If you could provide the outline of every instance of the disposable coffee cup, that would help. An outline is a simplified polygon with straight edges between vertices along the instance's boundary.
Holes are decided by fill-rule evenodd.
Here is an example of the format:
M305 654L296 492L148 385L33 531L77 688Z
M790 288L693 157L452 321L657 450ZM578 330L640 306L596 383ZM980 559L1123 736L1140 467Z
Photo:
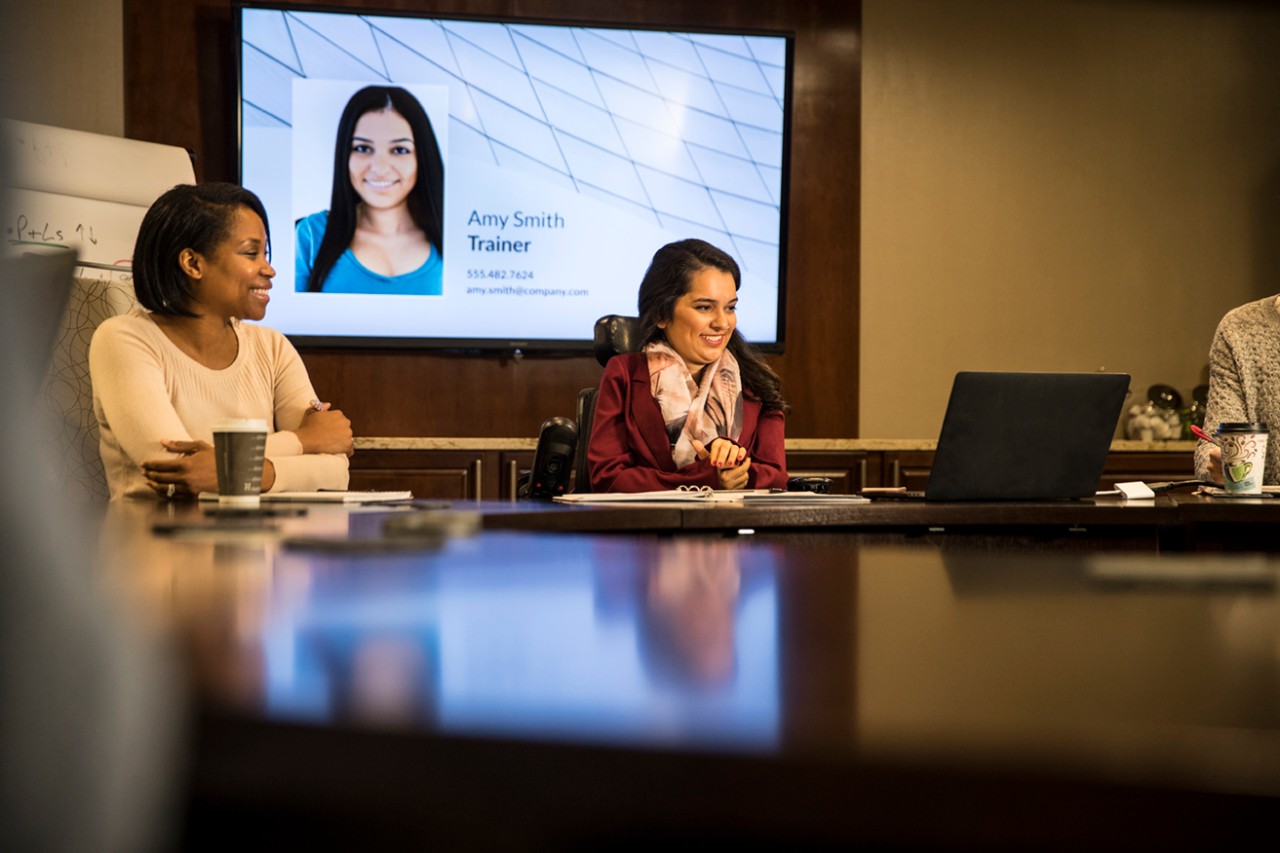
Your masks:
M251 507L259 505L267 430L267 422L262 419L222 419L213 424L215 461L220 505L228 506Z
M1227 493L1245 495L1262 493L1269 430L1267 424L1255 422L1229 422L1219 424L1216 434L1221 451L1223 471L1224 488Z

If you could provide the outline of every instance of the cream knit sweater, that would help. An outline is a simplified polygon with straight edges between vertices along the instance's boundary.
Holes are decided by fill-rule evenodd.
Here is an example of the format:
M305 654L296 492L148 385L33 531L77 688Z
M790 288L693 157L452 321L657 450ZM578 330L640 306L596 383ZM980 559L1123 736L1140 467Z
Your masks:
M346 489L348 482L348 458L342 455L305 454L295 432L315 395L302 361L288 340L275 330L247 323L236 323L239 351L229 367L216 371L200 364L178 349L142 308L106 320L93 335L89 357L94 410L101 431L100 450L112 500L127 496L155 496L145 484L140 462L169 455L161 446L162 439L212 441L212 423L219 418L261 418L270 425L265 455L273 462L276 477L271 491L331 489Z

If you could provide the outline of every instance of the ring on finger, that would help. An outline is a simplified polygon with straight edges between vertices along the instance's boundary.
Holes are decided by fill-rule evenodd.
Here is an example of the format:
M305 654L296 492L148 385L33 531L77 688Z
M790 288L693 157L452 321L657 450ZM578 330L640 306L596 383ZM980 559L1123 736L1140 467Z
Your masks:
M176 492L176 484L170 483L167 488L166 494L168 499L174 499Z

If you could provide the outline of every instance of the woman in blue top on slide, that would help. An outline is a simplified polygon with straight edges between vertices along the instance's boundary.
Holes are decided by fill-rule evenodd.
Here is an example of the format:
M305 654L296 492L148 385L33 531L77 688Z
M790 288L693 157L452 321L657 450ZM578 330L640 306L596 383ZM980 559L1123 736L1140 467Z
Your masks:
M414 295L440 295L442 291L442 247L443 163L431 122L418 100L401 87L369 86L353 94L342 114L336 139L332 196L329 210L311 214L297 223L295 290L306 292Z

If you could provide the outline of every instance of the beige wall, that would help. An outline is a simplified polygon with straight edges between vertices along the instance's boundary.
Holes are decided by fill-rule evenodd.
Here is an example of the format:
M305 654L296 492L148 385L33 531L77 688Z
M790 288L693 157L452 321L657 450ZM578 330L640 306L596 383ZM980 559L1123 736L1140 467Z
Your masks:
M1186 395L1203 377L1214 324L1229 307L1280 289L1280 10L1270 5L1172 0L864 0L860 431L862 437L936 437L955 370L1125 371L1133 375L1132 392L1143 400L1151 383L1171 383Z
M5 3L0 41L0 82L3 114L11 118L118 136L124 132L123 53L122 0L34 0Z

